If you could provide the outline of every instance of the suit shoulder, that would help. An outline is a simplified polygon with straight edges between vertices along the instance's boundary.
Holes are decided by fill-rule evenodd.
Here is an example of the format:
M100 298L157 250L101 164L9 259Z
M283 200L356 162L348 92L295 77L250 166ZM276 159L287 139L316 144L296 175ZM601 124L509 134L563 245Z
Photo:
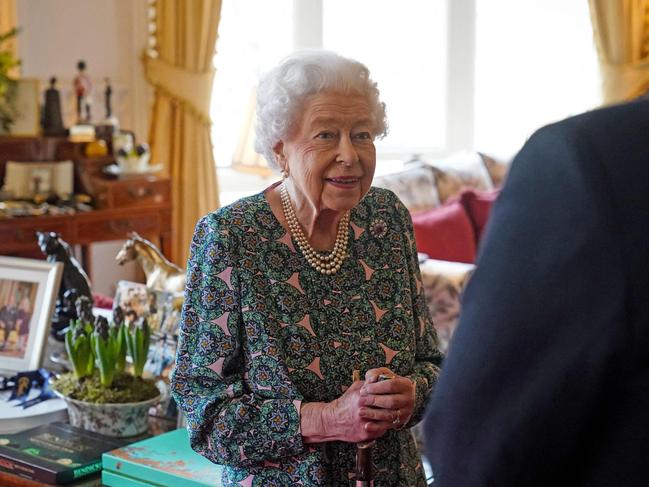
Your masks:
M530 139L543 139L556 136L569 137L573 136L582 139L597 139L601 137L609 138L613 136L627 137L635 133L640 134L646 134L649 127L649 100L639 100L630 102L599 108L570 117L555 123L544 126L535 132Z

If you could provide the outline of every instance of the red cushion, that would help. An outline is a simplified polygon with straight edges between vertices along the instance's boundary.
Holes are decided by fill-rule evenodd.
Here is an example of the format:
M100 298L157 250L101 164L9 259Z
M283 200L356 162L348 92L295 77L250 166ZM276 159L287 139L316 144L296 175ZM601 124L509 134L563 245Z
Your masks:
M418 251L428 254L430 258L460 262L474 263L476 255L476 242L474 229L468 216L462 204L457 199L444 205L425 212L417 213L412 216Z
M102 294L97 293L93 293L93 303L95 307L105 309L112 309L113 303L113 298Z
M488 219L492 205L498 196L499 190L486 192L473 190L466 190L461 194L460 199L466 211L470 218L474 228L477 240L478 242L482 235Z

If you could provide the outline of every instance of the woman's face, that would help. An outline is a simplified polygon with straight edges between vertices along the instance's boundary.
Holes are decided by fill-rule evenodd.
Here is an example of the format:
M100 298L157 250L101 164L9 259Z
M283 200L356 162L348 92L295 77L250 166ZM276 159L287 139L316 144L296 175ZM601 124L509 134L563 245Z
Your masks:
M332 92L324 92L309 96L304 103L301 116L287 138L274 146L280 167L289 171L292 188L291 193L298 211L308 206L317 213L324 210L345 211L355 207L369 190L375 169L376 157L374 142L374 127L369 104L364 96L353 94L348 95Z

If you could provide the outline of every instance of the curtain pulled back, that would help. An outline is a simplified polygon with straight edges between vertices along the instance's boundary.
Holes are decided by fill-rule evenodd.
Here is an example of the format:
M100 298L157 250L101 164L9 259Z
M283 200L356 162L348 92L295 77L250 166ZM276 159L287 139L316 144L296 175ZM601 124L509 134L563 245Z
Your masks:
M649 0L589 0L591 16L602 76L604 104L608 104L620 102L640 96L649 90Z
M217 180L212 148L209 110L214 70L212 65L221 10L221 0L156 0L157 40L157 57L146 53L143 59L147 80L154 87L155 93L150 122L149 135L153 161L162 163L171 180L173 209L172 216L173 245L171 259L183 267L186 263L190 243L196 221L219 206Z

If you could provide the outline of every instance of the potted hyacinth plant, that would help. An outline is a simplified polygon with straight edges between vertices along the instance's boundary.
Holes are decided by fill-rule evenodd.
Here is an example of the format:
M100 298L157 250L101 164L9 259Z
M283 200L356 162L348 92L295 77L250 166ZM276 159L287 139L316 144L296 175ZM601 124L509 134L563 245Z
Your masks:
M115 308L111 323L103 316L94 317L89 306L84 305L85 296L78 299L77 306L79 318L71 323L65 335L65 346L73 371L61 375L52 384L53 391L66 401L70 423L89 430L117 437L133 436L146 431L148 424L148 409L160 399L160 393L153 380L141 378L149 349L150 329L145 319L132 323L126 322L121 308Z

